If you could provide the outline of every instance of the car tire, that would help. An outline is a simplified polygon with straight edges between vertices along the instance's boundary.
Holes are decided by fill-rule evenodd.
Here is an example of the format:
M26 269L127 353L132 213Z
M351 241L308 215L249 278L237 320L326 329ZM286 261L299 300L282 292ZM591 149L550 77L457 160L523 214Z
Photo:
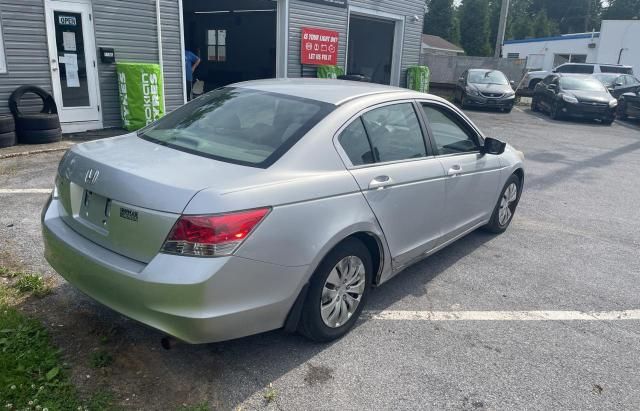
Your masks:
M626 102L625 100L621 100L619 103L617 110L617 117L621 119L621 120L625 120L629 117L628 116L626 112Z
M20 131L45 130L53 130L58 129L61 127L58 114L38 113L33 114L21 114L16 117L16 129Z
M466 109L468 106L466 103L466 97L464 93L462 93L461 96L460 101L460 105L462 109Z
M486 231L497 234L503 233L508 227L512 220L519 202L522 189L522 183L519 177L514 174L509 177L502 190L489 222L483 229Z
M459 103L460 99L458 97L458 91L456 90L455 89L453 99L454 103Z
M365 245L354 237L343 242L331 251L322 261L311 279L298 326L298 331L307 338L317 342L327 342L340 338L350 331L359 317L368 298L373 275L372 271L373 267L371 255ZM347 267L346 273L342 274L339 266ZM352 306L353 310L349 307L348 301L358 302ZM355 281L349 286L349 279ZM336 295L331 295L334 290Z
M0 134L10 133L15 131L15 122L13 116L0 116Z
M0 133L0 148L4 148L14 146L17 142L16 134L12 131L13 132L4 133Z
M513 106L511 106L505 109L506 114L507 113L511 113L513 109Z
M540 112L540 110L537 99L536 100L535 95L533 98L532 96L531 107L531 111L534 112Z
M561 115L559 111L559 106L558 102L553 102L549 113L551 119L555 120L559 120L561 119Z
M23 144L43 144L56 142L60 141L62 136L60 127L56 129L48 130L22 130L18 131L18 141Z
M607 119L603 119L602 122L603 125L610 126L612 125L615 119L613 118L609 118Z

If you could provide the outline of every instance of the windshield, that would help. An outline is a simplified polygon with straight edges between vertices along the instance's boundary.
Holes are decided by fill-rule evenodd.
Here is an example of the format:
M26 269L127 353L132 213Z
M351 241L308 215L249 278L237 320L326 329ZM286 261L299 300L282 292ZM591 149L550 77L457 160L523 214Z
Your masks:
M595 77L602 83L606 86L610 86L614 84L614 82L618 79L619 75L617 74L597 74L593 76Z
M327 103L284 95L247 89L227 87L213 91L187 104L139 132L139 137L180 150L225 161L239 164L266 168L278 159L335 107Z
M509 84L507 79L503 73L499 71L476 71L472 70L469 71L468 80L469 83L482 84L490 84L505 85Z
M560 84L561 88L565 90L586 91L594 91L605 92L606 90L601 82L595 79L591 78L569 77L562 77L560 80Z

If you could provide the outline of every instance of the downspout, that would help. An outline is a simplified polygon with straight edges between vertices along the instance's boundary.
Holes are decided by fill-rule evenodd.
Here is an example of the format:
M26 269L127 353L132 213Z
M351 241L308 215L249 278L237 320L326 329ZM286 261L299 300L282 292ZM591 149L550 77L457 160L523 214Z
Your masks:
M166 113L166 105L165 84L163 56L162 30L161 25L161 11L160 0L156 0L156 14L157 36L159 64L162 77L161 91L163 97L162 101L162 105L163 113L167 114Z
M181 71L182 75L181 82L182 80L183 99L183 103L186 104L187 102L186 79L185 56L185 48L184 25L184 19L183 0L177 0L179 9L179 21L180 39L180 43L181 51L180 49L181 59Z

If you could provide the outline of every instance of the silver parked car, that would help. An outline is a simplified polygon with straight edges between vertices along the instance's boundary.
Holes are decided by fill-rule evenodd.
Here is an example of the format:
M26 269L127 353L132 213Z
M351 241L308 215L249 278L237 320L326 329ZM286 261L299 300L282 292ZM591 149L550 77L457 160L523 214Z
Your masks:
M136 133L74 146L61 160L54 191L43 212L42 223L47 259L54 269L78 289L116 311L193 344L231 339L275 329L298 330L313 340L326 341L341 337L352 327L364 307L371 286L383 283L408 266L480 227L499 234L510 225L523 188L523 154L500 141L486 137L459 109L438 97L397 88L355 82L303 79L255 81L233 85L204 95Z

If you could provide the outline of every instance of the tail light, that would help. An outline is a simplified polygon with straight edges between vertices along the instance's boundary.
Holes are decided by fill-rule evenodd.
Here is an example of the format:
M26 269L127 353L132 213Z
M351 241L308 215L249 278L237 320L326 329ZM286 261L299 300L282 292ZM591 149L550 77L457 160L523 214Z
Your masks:
M165 253L189 256L208 257L217 257L231 255L244 241L252 231L264 218L270 212L270 208L264 208L240 212L220 215L209 215L195 216L189 215L181 216L172 229L161 250Z

